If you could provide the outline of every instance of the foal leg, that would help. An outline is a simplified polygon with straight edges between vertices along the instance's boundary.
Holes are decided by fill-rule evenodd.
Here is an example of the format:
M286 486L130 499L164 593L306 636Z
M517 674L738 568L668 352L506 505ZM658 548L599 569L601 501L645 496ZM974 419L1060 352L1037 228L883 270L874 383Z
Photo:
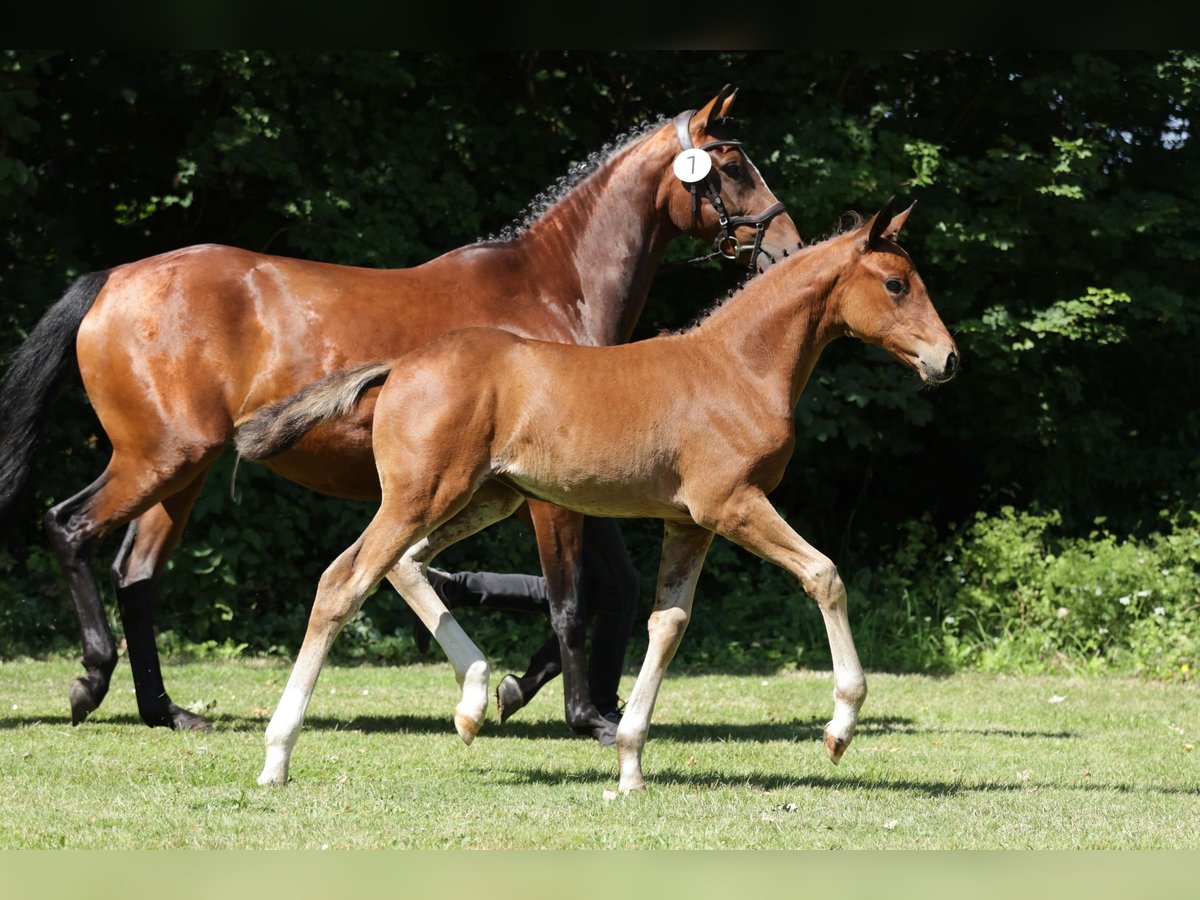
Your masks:
M446 548L509 516L524 500L519 494L496 482L487 482L474 496L464 509L406 552L386 576L447 654L463 692L454 714L455 727L463 741L469 745L480 729L486 716L489 669L486 660L450 613L427 579L425 569L436 555Z
M867 693L865 677L855 649L847 614L847 592L834 564L800 537L779 515L763 494L753 491L732 499L718 520L716 531L753 553L784 568L798 579L806 593L818 603L827 631L833 665L835 710L833 717L824 730L824 742L831 761L836 764L845 752L855 732L859 711Z
M266 753L264 767L257 780L260 785L287 783L291 755L323 663L336 635L361 606L366 596L393 566L405 548L420 536L418 525L389 506L386 500L362 536L336 559L321 577L305 636L287 684L266 731Z
M665 528L655 604L648 623L649 641L646 656L616 733L619 771L619 790L623 793L646 790L641 765L642 754L658 692L667 667L675 655L689 621L697 581L713 534L698 525L667 522Z
M562 667L565 714L568 725L578 734L590 734L605 747L615 743L615 724L600 715L589 695L585 649L586 627L581 591L582 575L582 515L538 501L529 501L550 604L551 624L558 638Z
M131 524L111 570L111 579L125 636L128 658L133 675L139 713L144 723L150 726L166 726L178 730L211 731L211 723L205 718L182 708L172 702L164 686L154 632L154 614L157 598L157 587L170 553L178 543L191 510L207 475L206 468L184 489L146 512Z

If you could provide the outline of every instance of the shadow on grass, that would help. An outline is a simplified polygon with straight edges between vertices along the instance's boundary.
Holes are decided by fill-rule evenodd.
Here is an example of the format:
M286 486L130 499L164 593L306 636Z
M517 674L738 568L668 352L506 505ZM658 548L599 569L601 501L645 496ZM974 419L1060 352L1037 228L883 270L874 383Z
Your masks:
M652 740L694 743L713 742L762 743L820 740L826 720L820 718L750 724L711 722L681 723L665 722L652 724ZM305 718L304 730L407 734L448 734L454 730L448 711L445 716L415 715L369 715L347 718L315 715ZM966 734L1024 739L1074 739L1077 735L1068 731L1045 731L999 728L919 727L911 717L879 716L861 721L857 732L858 736L900 734ZM480 738L532 740L572 738L573 734L563 721L523 721L519 718L500 724L493 715L484 726ZM265 717L214 713L211 717L217 732L263 732L269 720ZM57 726L68 725L67 717L17 716L0 716L0 730L42 725ZM137 716L129 714L106 714L100 711L82 725L82 729L109 725L145 727Z
M988 781L981 782L902 779L840 775L773 776L754 773L737 775L683 772L678 769L647 769L647 781L650 791L656 787L740 788L751 787L767 792L798 789L887 791L921 794L929 798L943 798L976 793L1035 793L1041 789L1107 793L1156 794L1167 796L1200 796L1200 787L1145 786L1126 783L1061 783L1057 782L1015 783ZM595 767L566 772L548 772L538 769L510 769L494 772L497 777L507 777L511 784L562 785L572 783L593 783L599 786L614 787L617 781L616 764L610 769Z

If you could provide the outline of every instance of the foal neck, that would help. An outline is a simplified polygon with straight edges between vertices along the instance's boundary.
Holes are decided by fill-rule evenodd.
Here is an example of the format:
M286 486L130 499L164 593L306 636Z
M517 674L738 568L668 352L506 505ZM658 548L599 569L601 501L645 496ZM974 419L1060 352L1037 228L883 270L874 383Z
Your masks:
M832 340L846 333L840 306L842 298L840 284L859 250L853 236L847 233L805 248L752 279L694 329L699 338L718 342L723 352L734 356L733 365L766 388L771 395L787 403L788 410L793 410L821 353Z
M665 203L658 196L664 173L670 169L674 148L664 137L666 128L660 128L618 149L601 166L552 206L519 238L546 303L559 306L574 329L577 344L608 345L627 342L642 311L651 282L667 245L676 234Z

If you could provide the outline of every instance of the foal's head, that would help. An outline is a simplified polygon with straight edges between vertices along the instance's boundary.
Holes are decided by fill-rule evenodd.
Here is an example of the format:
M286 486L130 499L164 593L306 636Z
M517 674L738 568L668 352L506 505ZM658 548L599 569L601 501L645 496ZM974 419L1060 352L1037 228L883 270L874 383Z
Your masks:
M893 217L890 199L881 210L864 225L847 235L846 239L854 244L854 263L843 277L840 295L840 317L848 333L885 349L902 363L915 371L927 385L949 381L958 369L959 357L957 347L932 304L922 280L906 251L896 242L913 206Z
M728 86L702 108L694 113L686 124L687 135L693 147L704 150L712 163L706 178L696 184L700 201L697 207L686 184L669 171L661 189L667 193L671 220L676 227L709 243L720 242L715 248L727 256L761 269L796 250L801 244L800 236L790 216L783 210L770 216L771 209L779 202L736 140L728 119L737 91ZM718 196L731 222L727 230L721 227L720 212L706 195L712 193ZM754 252L760 228L756 220L768 213L763 224L760 251ZM680 143L675 126L668 126L675 149Z

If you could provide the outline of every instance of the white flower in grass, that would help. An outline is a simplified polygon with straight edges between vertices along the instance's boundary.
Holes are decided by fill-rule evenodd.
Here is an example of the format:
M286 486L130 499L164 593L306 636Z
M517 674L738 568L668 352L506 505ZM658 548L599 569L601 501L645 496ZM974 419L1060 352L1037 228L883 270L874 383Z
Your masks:
M1099 627L1098 630L1098 634L1103 635L1107 635L1110 631L1104 627Z
M1059 607L1056 611L1056 615L1058 619L1063 619L1069 616L1070 612L1066 607Z
M1151 590L1148 589L1135 592L1134 596L1141 598L1147 597L1151 595Z
M1165 607L1159 606L1154 608L1154 614L1157 616L1165 616Z
M1129 606L1131 602L1131 596L1126 595L1119 598L1118 601L1121 605L1125 606Z
M1102 596L1102 590L1100 587L1096 587L1094 592L1096 597Z
M943 620L943 624L951 626L955 625L957 621L955 617L951 615L947 615Z

